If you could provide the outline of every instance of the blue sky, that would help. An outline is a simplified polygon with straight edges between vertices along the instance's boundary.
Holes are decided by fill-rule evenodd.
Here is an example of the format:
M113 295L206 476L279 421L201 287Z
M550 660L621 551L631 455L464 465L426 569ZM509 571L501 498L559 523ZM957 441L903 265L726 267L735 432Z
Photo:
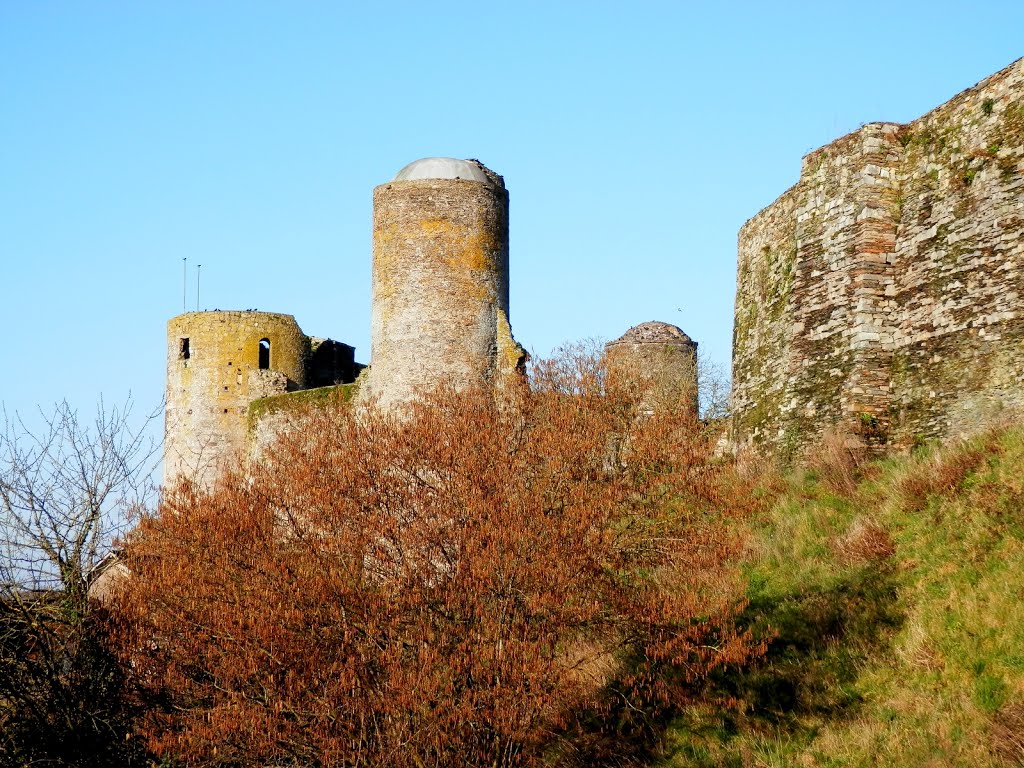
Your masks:
M511 196L511 320L518 340L543 355L565 340L617 336L636 323L658 318L679 325L725 366L730 354L737 229L798 179L801 155L869 121L909 121L1024 54L1024 2L716 3L564 3L78 2L0 0L0 402L21 413L66 397L80 408L133 395L141 407L157 406L163 393L166 319L182 311L182 257L189 258L188 309L195 309L195 265L202 264L202 308L251 308L292 313L306 332L352 343L363 362L369 355L371 190L413 159L435 155L478 158L505 177Z

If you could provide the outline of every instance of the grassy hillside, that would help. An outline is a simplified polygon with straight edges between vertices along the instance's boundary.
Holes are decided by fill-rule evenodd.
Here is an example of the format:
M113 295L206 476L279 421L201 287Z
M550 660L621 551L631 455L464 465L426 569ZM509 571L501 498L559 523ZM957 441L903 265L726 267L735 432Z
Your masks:
M710 693L732 706L710 704L689 708L668 730L668 753L658 768L690 766L1024 766L1024 428L1014 427L987 434L965 444L920 449L916 455L858 466L837 444L823 447L814 466L778 481L770 511L754 524L750 548L747 622L772 639L766 657L751 668L732 671L716 680Z

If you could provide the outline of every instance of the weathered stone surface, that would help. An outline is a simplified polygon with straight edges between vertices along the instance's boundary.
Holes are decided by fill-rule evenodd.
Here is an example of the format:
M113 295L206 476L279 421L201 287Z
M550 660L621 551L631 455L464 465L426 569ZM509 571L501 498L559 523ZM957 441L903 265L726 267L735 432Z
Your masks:
M1024 60L1020 60L910 124L872 123L804 157L799 183L745 224L740 232L733 360L733 441L738 444L760 444L776 450L800 449L833 425L867 447L906 446L919 439L972 431L1000 410L1024 408L1024 274L1020 269L1024 246Z
M692 416L697 417L697 343L676 326L667 323L652 321L634 326L619 338L606 345L609 374L614 380L623 381L641 388L640 396L645 406L651 410L663 407L677 408L683 406L692 410Z
M171 319L167 327L167 389L165 418L164 485L170 487L181 475L189 476L201 485L209 485L223 467L240 461L247 439L247 408L253 400L305 386L309 342L291 315L242 311L189 312ZM263 339L270 341L268 368L260 369L260 346Z
M304 423L303 418L308 410L341 405L350 401L359 385L352 383L320 387L274 395L253 401L248 408L248 431L246 448L247 458L251 461L259 461L266 457L280 436L303 429Z
M385 408L410 400L421 389L449 380L457 386L476 381L495 381L495 377L521 366L526 355L512 337L508 322L508 195L500 177L472 160L486 181L451 178L421 178L391 181L374 189L372 338L371 367L360 390L360 398L374 398Z

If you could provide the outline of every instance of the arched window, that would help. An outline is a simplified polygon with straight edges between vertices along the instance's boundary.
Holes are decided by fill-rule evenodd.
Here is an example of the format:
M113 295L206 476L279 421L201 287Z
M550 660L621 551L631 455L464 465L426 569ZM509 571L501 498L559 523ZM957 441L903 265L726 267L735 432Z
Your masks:
M259 343L259 350L258 365L259 369L269 369L270 365L270 350L271 346L269 338L262 338Z

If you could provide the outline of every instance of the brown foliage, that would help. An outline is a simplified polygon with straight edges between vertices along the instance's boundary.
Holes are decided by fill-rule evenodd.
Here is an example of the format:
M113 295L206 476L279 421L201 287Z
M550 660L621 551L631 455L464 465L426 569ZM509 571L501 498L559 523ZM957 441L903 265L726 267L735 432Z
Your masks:
M898 490L905 508L911 511L924 511L931 496L953 494L958 492L969 475L978 470L987 459L1001 450L998 440L998 431L993 431L983 435L971 442L944 446L898 483Z
M833 548L841 561L856 565L882 565L896 554L896 546L889 531L877 520L867 515L857 518L846 533L833 543Z
M732 560L740 544L723 521L742 512L743 497L724 467L713 467L698 423L684 411L638 418L635 399L606 387L600 360L571 353L535 367L531 388L501 393L437 391L398 417L371 408L314 411L246 476L230 475L210 494L185 486L168 495L159 514L146 521L126 555L134 576L123 598L139 629L127 652L147 695L166 704L147 721L145 734L157 752L193 765L532 765L563 751L558 742L582 720L613 712L623 702L640 713L681 701L711 670L749 658L754 643L734 626L739 590Z

